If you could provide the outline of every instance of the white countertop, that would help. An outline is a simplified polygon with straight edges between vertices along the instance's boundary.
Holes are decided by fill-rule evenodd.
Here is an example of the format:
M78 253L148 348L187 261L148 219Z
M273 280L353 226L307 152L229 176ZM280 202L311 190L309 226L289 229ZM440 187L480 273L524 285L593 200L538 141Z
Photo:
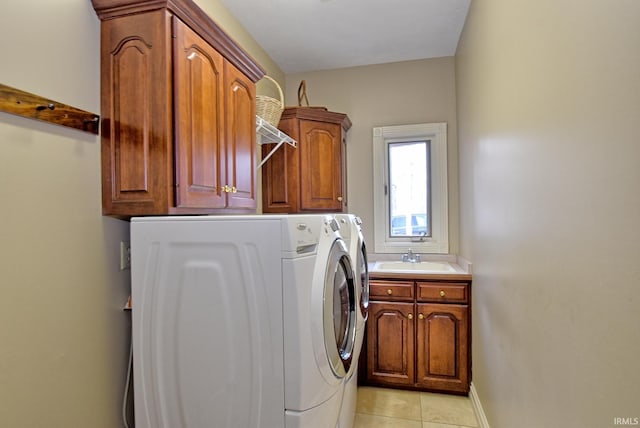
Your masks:
M371 277L376 278L390 278L405 277L409 276L413 278L428 279L465 280L471 280L472 276L472 265L468 260L456 255L426 254L420 254L420 258L421 262L417 263L407 262L402 262L402 254L369 254L369 272Z

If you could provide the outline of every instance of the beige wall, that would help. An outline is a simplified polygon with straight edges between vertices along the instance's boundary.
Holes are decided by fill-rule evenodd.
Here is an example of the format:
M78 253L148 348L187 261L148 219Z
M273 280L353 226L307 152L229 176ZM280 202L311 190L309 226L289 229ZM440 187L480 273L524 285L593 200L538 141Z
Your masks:
M638 295L640 280L640 134L638 124L640 117L640 1L614 0L605 2L484 0L473 2L456 58L460 155L461 253L474 262L473 320L473 379L492 428L564 427L587 428L614 427L614 417L640 417L640 371L637 364L640 351L640 309Z
M284 92L285 75L277 64L272 60L255 40L219 0L195 0L195 3L202 9L233 39L249 53L263 68L268 75L278 81ZM257 84L257 95L266 95L280 100L280 98L277 88L267 80L263 79Z
M100 153L99 136L0 113L0 253L0 427L56 427L87 426L111 428L119 425L119 412L128 355L130 315L121 310L129 293L128 271L119 272L118 258L119 241L128 239L128 223L101 217L100 186ZM0 83L5 84L90 111L99 113L99 22L89 1L48 2L39 2L36 8L18 0L5 0L0 7Z
M307 94L311 105L326 107L330 110L347 114L354 124L348 134L347 152L348 168L348 198L349 212L357 214L363 219L366 242L374 242L373 232L374 224L372 179L373 175L372 127L431 122L448 122L448 137L450 252L456 253L458 249L458 162L455 100L454 57L441 58L295 74L287 74L286 79L287 105L297 105L297 93L300 82L303 78L307 85Z
M130 290L129 271L119 271L119 242L129 239L129 223L101 216L100 190L100 144L97 136L0 112L0 311L0 426L10 428L64 428L73 427L112 428L121 426L121 404L129 347L130 314L121 310ZM88 0L39 1L32 5L20 0L3 0L0 4L0 82L27 91L99 114L99 22ZM247 48L254 57L261 58L265 55L255 46ZM235 29L234 37L242 36L242 30ZM201 0L201 6L218 3Z

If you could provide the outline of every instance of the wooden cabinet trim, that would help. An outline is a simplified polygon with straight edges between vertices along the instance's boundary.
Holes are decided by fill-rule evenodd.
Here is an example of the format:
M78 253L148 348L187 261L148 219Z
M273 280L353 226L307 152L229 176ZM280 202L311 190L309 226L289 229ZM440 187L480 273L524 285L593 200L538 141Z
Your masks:
M342 113L329 111L323 108L303 107L286 107L282 113L281 120L292 119L298 119L322 122L325 123L332 123L340 125L345 132L351 128L352 122L346 114Z
M264 76L265 70L243 49L232 39L201 9L191 0L91 0L98 17L102 20L106 20L121 16L141 13L161 9L165 9L177 16L194 30L255 83Z

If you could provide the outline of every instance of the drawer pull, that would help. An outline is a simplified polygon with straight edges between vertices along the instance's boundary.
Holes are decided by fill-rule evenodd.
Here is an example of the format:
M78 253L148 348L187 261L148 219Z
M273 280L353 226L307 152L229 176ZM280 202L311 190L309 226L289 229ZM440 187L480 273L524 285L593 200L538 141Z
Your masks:
M423 314L421 312L418 317L421 321L422 320L425 318Z
M409 315L407 316L409 320L412 320L413 318L413 314L409 313L411 314L407 314Z
M388 295L392 295L392 293L393 293L391 289L387 289L387 293Z
M440 293L439 293L441 297L445 297L446 294L444 290L440 290Z

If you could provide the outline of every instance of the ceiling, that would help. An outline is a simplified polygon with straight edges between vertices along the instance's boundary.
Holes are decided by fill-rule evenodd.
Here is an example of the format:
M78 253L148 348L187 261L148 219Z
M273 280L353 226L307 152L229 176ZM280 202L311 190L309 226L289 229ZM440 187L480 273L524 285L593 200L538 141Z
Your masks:
M471 0L221 0L225 7L231 12L285 73L294 73L447 56L454 55Z

